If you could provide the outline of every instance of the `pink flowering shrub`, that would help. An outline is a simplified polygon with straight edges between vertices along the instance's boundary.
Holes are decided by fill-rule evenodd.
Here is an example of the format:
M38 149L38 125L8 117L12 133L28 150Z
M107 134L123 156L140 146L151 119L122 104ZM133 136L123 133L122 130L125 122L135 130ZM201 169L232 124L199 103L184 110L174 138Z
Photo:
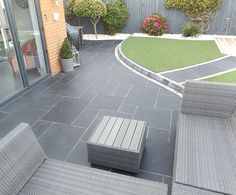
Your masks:
M168 31L168 25L166 20L165 17L164 17L159 14L154 14L150 16L146 18L145 18L141 26L142 31L143 30L150 35L159 36Z

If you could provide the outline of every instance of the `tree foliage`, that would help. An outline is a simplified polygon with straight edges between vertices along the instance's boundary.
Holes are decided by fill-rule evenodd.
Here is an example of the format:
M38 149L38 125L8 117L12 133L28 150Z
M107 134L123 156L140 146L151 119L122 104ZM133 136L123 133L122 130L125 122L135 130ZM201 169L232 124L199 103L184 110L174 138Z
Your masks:
M73 14L74 16L74 9L73 11L76 1L78 0L69 0L66 5L65 10L65 15L68 17L72 16Z
M125 0L112 0L111 2L106 4L107 10L107 15L103 18L105 31L108 34L113 35L117 33L122 32L127 23L128 17L128 10L124 1Z
M101 17L105 16L107 12L105 4L100 0L75 0L72 10L73 14L82 17L88 17L93 25L96 36L97 38L97 29L96 27ZM72 1L74 0L70 0Z
M214 13L220 8L222 1L223 0L165 0L165 6L168 8L172 8L179 9L185 12L189 18L191 20L198 23L201 26L202 30L206 31L210 28L209 24L212 18Z

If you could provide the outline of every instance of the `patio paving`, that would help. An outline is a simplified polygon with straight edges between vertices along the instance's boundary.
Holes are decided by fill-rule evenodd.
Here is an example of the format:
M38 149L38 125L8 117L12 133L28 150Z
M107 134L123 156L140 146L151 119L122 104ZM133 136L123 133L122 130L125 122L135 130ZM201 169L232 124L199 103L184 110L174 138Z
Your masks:
M73 72L65 74L61 73L55 77L48 80L24 94L0 109L0 137L4 136L20 122L25 122L30 124L41 145L48 157L60 160L63 160L86 166L90 166L87 161L87 153L86 142L103 115L110 115L147 121L148 128L148 132L143 159L141 165L141 171L137 174L133 174L104 167L96 166L94 167L111 171L166 183L170 185L172 176L173 166L175 134L175 130L178 113L180 109L181 98L175 95L163 88L135 74L120 64L116 59L114 55L114 50L120 41L85 41L85 43L81 48L81 53L82 65Z

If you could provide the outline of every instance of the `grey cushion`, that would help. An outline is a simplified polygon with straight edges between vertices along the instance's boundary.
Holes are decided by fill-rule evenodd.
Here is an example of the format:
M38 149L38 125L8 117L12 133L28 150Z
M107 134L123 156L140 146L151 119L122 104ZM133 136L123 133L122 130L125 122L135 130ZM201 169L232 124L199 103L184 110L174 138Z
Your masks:
M117 174L106 171L96 169L72 164L51 159L47 159L28 183L22 190L19 195L75 195L131 195L167 195L167 185L160 183L136 178Z
M2 139L0 143L0 195L16 195L28 181L33 175L43 162L47 158L30 128L27 124L22 123L18 126Z
M188 81L185 85L182 106L182 112L184 113L201 115L226 118L231 116L234 111L236 104L236 85L210 82Z
M224 195L222 194L213 192L197 188L195 188L193 187L180 184L174 183L172 187L172 195Z
M236 131L234 125L230 119L216 118L196 115L192 115L180 113L179 117L176 140L175 169L174 181L176 182L211 190L224 193L232 194L236 193Z

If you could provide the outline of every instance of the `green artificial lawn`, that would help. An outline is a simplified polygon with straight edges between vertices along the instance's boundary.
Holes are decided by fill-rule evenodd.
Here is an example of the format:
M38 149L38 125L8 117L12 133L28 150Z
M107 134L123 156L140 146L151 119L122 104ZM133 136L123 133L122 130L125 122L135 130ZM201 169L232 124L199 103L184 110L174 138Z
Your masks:
M206 79L208 81L218 82L229 83L236 83L236 71L232 71L232 72L227 73L217 76Z
M189 66L209 61L224 56L219 50L215 42L213 41L202 41L184 40L180 40L157 38L149 38L129 37L122 45L122 51L128 58L142 66L154 72L159 72L166 71Z

